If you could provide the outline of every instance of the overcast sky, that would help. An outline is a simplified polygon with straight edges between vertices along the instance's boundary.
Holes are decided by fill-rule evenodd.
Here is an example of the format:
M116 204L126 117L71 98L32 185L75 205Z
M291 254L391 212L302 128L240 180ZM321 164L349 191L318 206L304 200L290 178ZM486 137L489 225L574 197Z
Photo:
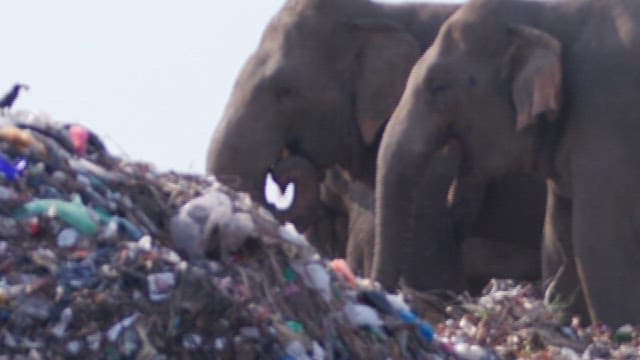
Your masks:
M241 1L237 0L143 1L112 0L108 1L62 0L50 1L20 0L3 2L0 29L2 44L0 48L0 97L17 81L29 84L32 89L20 96L13 108L47 112L59 121L80 123L95 131L107 144L111 152L129 159L151 162L160 170L203 173L208 140L222 112L235 78L244 61L254 49L267 22L283 4L284 0Z

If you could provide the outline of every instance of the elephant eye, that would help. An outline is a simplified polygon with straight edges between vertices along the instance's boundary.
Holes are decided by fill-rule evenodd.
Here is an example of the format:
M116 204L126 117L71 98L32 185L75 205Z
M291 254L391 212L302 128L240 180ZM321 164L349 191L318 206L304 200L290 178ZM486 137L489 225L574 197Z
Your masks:
M439 102L443 100L448 91L450 87L445 83L441 81L429 81L427 87L430 98L434 101Z
M278 102L285 102L292 97L295 93L294 89L291 87L286 86L282 86L278 88L277 88L275 92L275 97Z
M434 97L437 97L442 95L448 90L448 86L447 86L443 84L437 84L429 86L429 90L430 94Z

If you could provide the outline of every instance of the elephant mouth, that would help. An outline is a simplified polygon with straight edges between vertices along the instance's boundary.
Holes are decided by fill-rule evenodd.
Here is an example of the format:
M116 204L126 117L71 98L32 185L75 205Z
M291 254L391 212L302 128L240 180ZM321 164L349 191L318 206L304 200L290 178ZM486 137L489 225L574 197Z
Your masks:
M262 198L265 205L280 222L292 222L299 231L303 231L314 222L320 207L320 174L316 166L308 159L298 155L286 154L273 164L263 179Z
M266 175L264 183L265 183L263 191L265 200L268 206L272 207L279 212L285 212L293 206L296 196L296 186L295 182L289 182L283 186L282 186L275 181L271 172Z

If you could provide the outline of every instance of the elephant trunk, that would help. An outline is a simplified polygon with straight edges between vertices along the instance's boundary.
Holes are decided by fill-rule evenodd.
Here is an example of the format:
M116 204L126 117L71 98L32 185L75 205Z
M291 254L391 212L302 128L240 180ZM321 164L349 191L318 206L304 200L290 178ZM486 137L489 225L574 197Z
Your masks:
M403 97L383 136L378 161L375 216L376 220L374 259L372 273L373 278L387 288L396 287L402 278L409 286L419 289L458 288L462 285L461 260L459 246L454 239L453 222L447 207L447 198L449 187L456 176L462 159L459 143L448 141L446 125L434 119L423 119L424 112L418 103L409 104L413 99Z
M265 177L270 168L278 159L285 145L285 135L283 130L276 126L277 121L269 118L269 114L261 114L258 110L259 106L235 106L231 102L227 107L225 115L214 132L208 151L207 162L207 172L215 175L218 180L236 190L248 192L255 201L264 202L264 183Z

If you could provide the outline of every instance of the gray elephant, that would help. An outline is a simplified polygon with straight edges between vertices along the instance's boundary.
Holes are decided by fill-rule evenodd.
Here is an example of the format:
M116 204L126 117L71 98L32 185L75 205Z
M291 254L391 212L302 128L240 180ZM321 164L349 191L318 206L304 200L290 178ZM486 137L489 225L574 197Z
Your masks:
M246 63L236 83L224 114L212 137L206 168L221 180L237 189L247 191L257 200L264 201L262 191L265 174L282 156L283 151L303 157L313 164L322 178L327 170L339 166L352 179L373 188L378 145L387 121L403 91L410 70L420 53L430 45L442 23L460 5L424 4L393 5L376 3L366 0L290 0L271 21L257 50ZM506 242L513 239L538 246L540 230L511 237L509 225L493 220L493 206L502 207L500 202L493 202L488 197L473 202L473 206L456 206L458 218L470 218L469 213L486 214L487 220L482 236ZM337 234L349 223L341 218L342 209L337 209L323 201L319 211L329 215L321 220L330 224L335 213L337 227L323 226L316 228L316 233ZM540 216L522 219L541 229L543 208L536 208ZM539 181L532 191L545 192L544 183ZM512 198L498 187L499 198L508 200ZM475 228L471 221L462 221L466 227ZM538 266L530 272L540 273ZM341 240L337 244L347 244Z
M637 140L640 123L636 109L640 96L638 89L640 46L640 2L619 0L554 1L472 0L452 16L443 26L436 40L415 66L404 93L385 131L378 156L376 246L373 276L386 285L395 283L404 270L393 265L403 256L398 249L414 248L431 272L445 273L431 280L434 287L442 286L441 277L455 277L456 268L441 261L437 254L422 250L442 245L421 243L415 233L399 237L412 215L411 204L430 201L413 197L419 177L441 148L452 141L460 143L463 155L459 180L476 185L479 193L487 181L510 171L525 169L546 179L549 188L544 231L543 269L545 277L559 276L556 289L566 300L576 289L581 288L591 320L615 325L640 322L640 202L640 144Z

